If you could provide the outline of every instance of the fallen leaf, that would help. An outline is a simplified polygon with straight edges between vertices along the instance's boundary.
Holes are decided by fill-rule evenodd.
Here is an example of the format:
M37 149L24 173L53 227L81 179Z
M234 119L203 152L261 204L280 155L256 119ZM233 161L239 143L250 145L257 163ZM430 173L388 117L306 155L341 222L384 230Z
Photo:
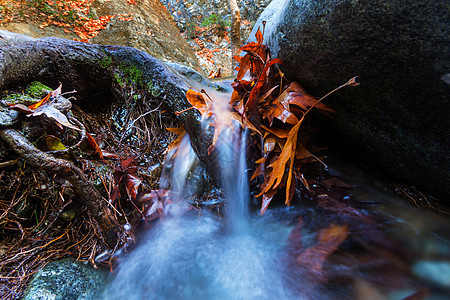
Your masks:
M62 125L66 127L77 131L81 131L80 129L73 125L69 122L66 116L57 109L51 105L47 104L48 105L41 106L36 109L32 114L26 115L29 116L39 116L44 114L45 115L49 118L53 119L57 123Z
M52 93L51 92L47 94L43 99L36 103L29 106L27 107L31 110L35 110L42 105L48 102Z
M302 252L296 259L299 264L308 270L308 272L318 277L319 280L325 281L326 279L323 275L323 265L328 256L332 253L347 239L348 231L348 225L340 225L332 224L329 228L323 229L318 232L318 243Z
M52 151L64 150L68 148L63 144L62 143L60 139L52 135L49 135L45 137L45 141L48 148Z
M93 137L87 132L86 131L86 135L89 146L93 151L94 149L94 154L96 155L98 159L103 159L103 153L102 151Z

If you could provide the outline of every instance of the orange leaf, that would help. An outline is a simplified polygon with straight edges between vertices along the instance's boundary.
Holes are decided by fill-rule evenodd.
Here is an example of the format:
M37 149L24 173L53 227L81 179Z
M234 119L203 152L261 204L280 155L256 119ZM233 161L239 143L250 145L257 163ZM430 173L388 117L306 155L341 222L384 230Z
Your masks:
M47 94L43 99L36 103L32 105L31 105L27 107L31 110L34 110L41 106L42 105L48 102L52 93L53 92L51 92Z
M193 107L197 109L202 115L202 116L206 116L209 111L210 113L211 107L212 102L208 99L205 99L202 94L191 89L189 89L186 94L187 99Z
M261 207L260 214L263 215L267 209L274 196L277 192L277 189L274 189L264 194L262 198L262 203Z
M170 143L170 144L167 149L169 151L179 145L183 138L186 133L185 129L182 127L178 128L166 128L166 130L167 130L174 133L178 135L176 139Z
M297 134L301 124L300 120L289 132L288 138L285 144L281 153L276 161L269 166L272 170L269 175L269 180L265 188L261 192L258 196L260 196L270 190L271 188L274 189L281 183L286 167L286 163L294 156L292 152L295 154L295 149L297 141ZM288 170L292 173L292 168Z
M289 135L289 131L285 129L275 128L277 127L269 128L263 125L261 125L261 128L265 130L270 133L271 133L280 138L287 138Z
M103 159L103 155L102 151L93 137L86 131L86 135L88 143L91 149L94 150L95 155L100 159Z

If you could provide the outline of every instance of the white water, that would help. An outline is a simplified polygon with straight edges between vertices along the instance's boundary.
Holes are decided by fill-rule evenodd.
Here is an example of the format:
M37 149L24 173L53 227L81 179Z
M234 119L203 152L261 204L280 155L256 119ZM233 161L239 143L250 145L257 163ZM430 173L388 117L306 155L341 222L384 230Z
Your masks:
M202 217L187 216L165 218L155 227L140 238L143 242L127 256L123 258L104 294L104 299L296 299L300 297L289 284L282 255L291 228L281 224L268 214L265 218L250 218L248 210L248 189L245 148L246 133L237 128L233 131L228 129L220 138L216 145L219 152L222 185L226 199L228 221L224 221L218 217L206 212ZM180 197L189 195L192 189L187 179L197 161L189 143L189 138L182 141L176 160L172 164L168 162L170 169L162 170L166 178L170 178L171 191ZM166 188L170 182L162 177L161 184Z
M268 210L263 217L253 215L249 212L245 149L245 132L237 127L224 131L216 145L220 157L217 169L221 171L221 183L226 200L226 220L205 210L198 214L194 212L184 214L183 200L192 196L196 187L191 179L196 175L198 162L187 137L182 142L174 161L166 161L161 180L161 188L171 188L173 204L165 208L165 217L150 230L139 237L139 244L129 253L120 258L119 266L111 276L103 294L103 299L171 299L194 300L298 299L355 299L359 300L372 299L403 299L428 283L419 283L410 274L401 255L415 245L418 251L423 251L422 259L429 259L431 249L441 257L448 257L449 239L425 230L422 223L405 222L413 215L415 220L424 220L424 212L401 208L405 215L392 215L393 203L400 201L389 194L378 191L374 192L370 184L356 182L354 193L356 201L378 202L379 210L388 209L387 219L380 224L405 247L397 253L387 239L372 227L373 222L361 223L359 219L352 223L355 252L338 251L337 261L327 263L328 275L332 278L322 286L295 263L295 253L289 253L292 249L288 237L300 214L307 224L302 227L302 243L305 248L313 245L316 231L328 226L330 222L355 221L350 217L345 218L346 213L331 215L306 207L301 210L284 208ZM448 222L426 221L435 232L447 227ZM337 176L345 178L347 173L362 179L364 175L352 170ZM371 214L368 208L360 210L363 216ZM333 275L341 280L333 282ZM424 250L416 245L423 245ZM444 294L437 290L437 295ZM427 233L418 235L422 231Z

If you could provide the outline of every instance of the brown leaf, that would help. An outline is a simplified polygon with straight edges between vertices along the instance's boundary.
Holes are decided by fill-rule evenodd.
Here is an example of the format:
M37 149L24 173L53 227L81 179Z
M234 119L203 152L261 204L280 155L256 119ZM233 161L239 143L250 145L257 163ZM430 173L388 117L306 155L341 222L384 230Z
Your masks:
M315 275L319 277L319 279L324 280L323 275L323 265L328 256L336 250L339 246L342 243L346 240L348 233L348 225L340 225L332 224L329 228L323 229L318 232L318 243L302 252L296 259L297 263L298 263L307 269L310 273Z
M258 44L261 44L259 45L263 44L263 39L264 41L263 35L259 27L258 28L258 29L256 33L255 34L256 39Z
M269 180L266 187L261 192L258 196L260 196L265 193L270 189L275 189L281 182L286 168L285 166L289 159L293 160L295 153L295 149L297 141L297 136L299 128L300 128L301 122L298 122L289 132L289 134L283 149L277 160L268 167L273 169L272 170L269 175ZM291 174L292 168L287 171Z
M265 111L263 117L267 118L271 127L273 124L273 119L276 118L283 122L283 123L287 123L293 125L297 123L298 121L297 117L291 112L284 107L281 103L279 103L274 107L270 107L266 110Z
M274 189L267 192L268 193L263 194L262 199L262 203L261 207L260 214L263 215L267 209L274 196L277 192L277 189Z
M301 144L299 144L296 149L295 158L301 160L301 159L305 159L310 158L315 156L309 151Z
M264 140L264 157L268 157L266 156L275 148L277 141L277 139L272 135L268 135Z
M287 138L289 135L289 130L273 127L274 128L269 128L263 125L260 127L269 133L271 133L280 138Z
M103 153L102 151L93 137L87 132L86 131L86 135L89 146L94 152L95 156L99 159L103 159Z
M51 105L45 105L37 108L32 114L27 116L38 116L44 114L49 118L53 119L58 125L58 123L64 126L77 131L81 131L80 129L70 123L65 115L57 109Z
M212 106L212 101L208 99L203 96L202 93L197 92L191 89L189 89L186 94L187 99L193 107L197 109L202 115L203 116L207 116L213 112L211 112Z
M306 93L304 89L296 82L292 82L289 86L280 96L285 101L292 105L298 106L305 111L315 104L319 100L314 97ZM317 103L315 106L317 109L334 113L336 112L323 103Z

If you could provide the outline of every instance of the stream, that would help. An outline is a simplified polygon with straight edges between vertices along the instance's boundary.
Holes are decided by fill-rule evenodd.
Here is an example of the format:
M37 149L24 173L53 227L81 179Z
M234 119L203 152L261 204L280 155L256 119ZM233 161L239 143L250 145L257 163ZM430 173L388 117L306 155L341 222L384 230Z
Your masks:
M354 164L337 155L331 155L327 161L330 173L337 178L352 185L352 198L357 205L357 212L347 208L332 212L308 204L305 199L290 207L278 206L271 207L263 216L249 210L249 192L245 152L246 132L238 127L221 135L217 145L220 158L221 182L226 205L226 218L208 209L186 212L185 201L196 187L191 179L198 163L187 136L182 141L174 162L166 162L161 181L161 188L172 188L173 202L165 217L140 236L138 245L128 253L119 256L119 267L110 277L103 294L103 299L330 299L405 299L416 292L416 299L436 299L448 299L450 288L450 237L448 217L414 207L394 195L385 183ZM293 231L300 226L302 248L315 246L318 231L332 224L344 223L348 224L349 237L336 251L328 256L323 265L323 273L318 276L295 261L299 246L292 241Z

